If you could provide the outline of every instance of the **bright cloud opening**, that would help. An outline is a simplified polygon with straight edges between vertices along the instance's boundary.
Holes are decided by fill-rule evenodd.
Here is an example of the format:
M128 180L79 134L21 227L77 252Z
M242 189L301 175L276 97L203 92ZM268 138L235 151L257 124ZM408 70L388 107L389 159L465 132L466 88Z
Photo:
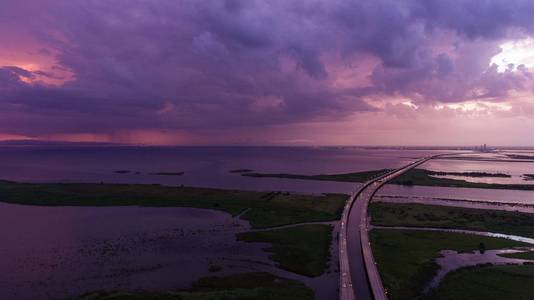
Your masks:
M493 57L490 62L490 65L494 64L498 65L498 71L503 72L507 70L511 64L514 71L519 65L523 65L528 68L533 67L534 65L534 38L526 38L526 39L511 41L505 43L500 46L502 50L501 52Z
M504 103L496 103L479 101L477 102L469 102L449 104L445 105L447 108L455 110L459 110L463 112L481 112L504 111L509 111L513 108L510 104ZM442 107L436 109L442 109Z

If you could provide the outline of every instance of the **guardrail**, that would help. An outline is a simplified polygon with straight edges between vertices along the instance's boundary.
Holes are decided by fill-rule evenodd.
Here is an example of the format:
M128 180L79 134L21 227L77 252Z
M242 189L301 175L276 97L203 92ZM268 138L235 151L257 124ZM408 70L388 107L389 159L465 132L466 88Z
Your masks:
M380 183L373 191L364 205L362 220L364 220L364 224L360 228L360 237L362 249L362 253L364 257L365 266L367 274L372 273L376 274L379 276L374 276L372 280L370 278L369 281L374 300L387 300L387 291L383 286L371 248L368 233L369 220L367 215L369 202L370 202L379 189L393 179L418 166L432 159L435 159L444 156L451 155L449 154L438 154L415 161L406 166L391 172L374 181ZM395 174L395 173L399 173L391 178L386 178Z
M378 182L378 186L372 191L364 205L361 218L364 224L360 224L360 245L362 248L362 253L364 260L364 266L367 274L376 274L376 276L367 276L369 284L374 300L387 300L387 292L384 288L371 250L368 232L368 226L369 224L367 215L368 205L372 198L381 187L394 178L401 175L407 171L416 167L429 160L448 154L440 154L415 161L403 167L382 174L366 182L355 192L351 196L345 206L342 214L339 238L340 276L340 300L355 300L355 294L353 288L347 249L348 223L349 216L355 201L363 191L367 189L370 185ZM387 178L397 173L399 174L390 178Z
M363 224L360 224L360 241L362 249L362 253L364 258L364 264L367 274L375 274L375 276L368 276L369 282L374 300L387 300L387 292L382 283L372 251L368 233L369 219L367 215L369 203L380 188L391 180L420 165L431 159L432 158L424 158L394 171L374 181L375 183L378 182L378 186L375 187L368 199L364 204L364 206L361 212Z
M346 204L342 213L341 224L339 234L339 250L340 272L340 299L345 300L355 300L355 294L353 288L347 249L347 230L348 218L355 200L367 187L377 180L398 170L392 170L378 176L373 179L366 182L355 192L354 191Z

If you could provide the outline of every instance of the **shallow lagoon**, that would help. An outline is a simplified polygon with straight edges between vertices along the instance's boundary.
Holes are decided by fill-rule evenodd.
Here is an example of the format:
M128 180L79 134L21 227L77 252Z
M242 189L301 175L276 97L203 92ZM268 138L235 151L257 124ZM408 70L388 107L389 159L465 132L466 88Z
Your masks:
M210 264L248 269L254 264L243 262L247 260L266 261L266 256L261 249L261 245L237 242L234 236L235 232L249 228L246 223L233 218L228 214L215 211L187 208L153 208L125 207L105 208L83 207L42 207L0 204L0 252L2 256L2 271L0 275L0 299L42 299L71 297L97 289L167 289L186 288L199 277L207 275ZM222 268L227 272L233 270Z
M332 245L332 263L327 273L313 279L276 268L264 250L269 244L238 242L234 234L251 229L248 223L225 213L211 210L188 208L109 207L43 207L6 204L0 203L0 253L1 257L0 288L0 299L68 299L95 290L169 290L190 288L192 283L202 277L246 272L265 271L280 276L304 282L314 290L318 299L330 299L337 297L338 277L336 244ZM223 268L215 273L209 271L211 265Z

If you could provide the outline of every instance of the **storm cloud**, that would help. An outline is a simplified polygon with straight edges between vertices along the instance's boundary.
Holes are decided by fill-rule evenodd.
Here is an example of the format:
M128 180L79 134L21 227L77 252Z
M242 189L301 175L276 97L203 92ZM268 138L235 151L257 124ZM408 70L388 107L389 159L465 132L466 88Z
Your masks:
M342 120L359 113L381 111L386 106L376 105L376 98L386 103L402 99L419 106L475 101L506 102L511 93L531 92L532 71L523 66L511 66L504 73L488 63L500 50L499 45L508 40L523 39L534 34L534 2L521 0L499 1L480 0L440 1L436 0L376 1L328 0L263 1L253 0L200 1L196 0L24 1L5 0L0 3L1 44L11 46L0 51L0 63L0 133L27 135L90 133L98 134L124 130L183 130L192 134L213 128L236 130L320 121ZM25 54L17 63L10 63L14 49Z

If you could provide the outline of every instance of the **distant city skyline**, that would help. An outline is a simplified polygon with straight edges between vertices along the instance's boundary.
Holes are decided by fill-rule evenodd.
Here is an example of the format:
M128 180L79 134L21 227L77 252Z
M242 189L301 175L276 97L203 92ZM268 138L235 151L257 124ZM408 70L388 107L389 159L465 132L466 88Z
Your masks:
M192 0L167 1L3 0L0 4L0 141L21 140L115 143L141 145L383 145L534 146L534 62L534 2L525 0L493 1L461 0L457 1L433 0L389 1L311 0L277 1L235 0L216 1Z

